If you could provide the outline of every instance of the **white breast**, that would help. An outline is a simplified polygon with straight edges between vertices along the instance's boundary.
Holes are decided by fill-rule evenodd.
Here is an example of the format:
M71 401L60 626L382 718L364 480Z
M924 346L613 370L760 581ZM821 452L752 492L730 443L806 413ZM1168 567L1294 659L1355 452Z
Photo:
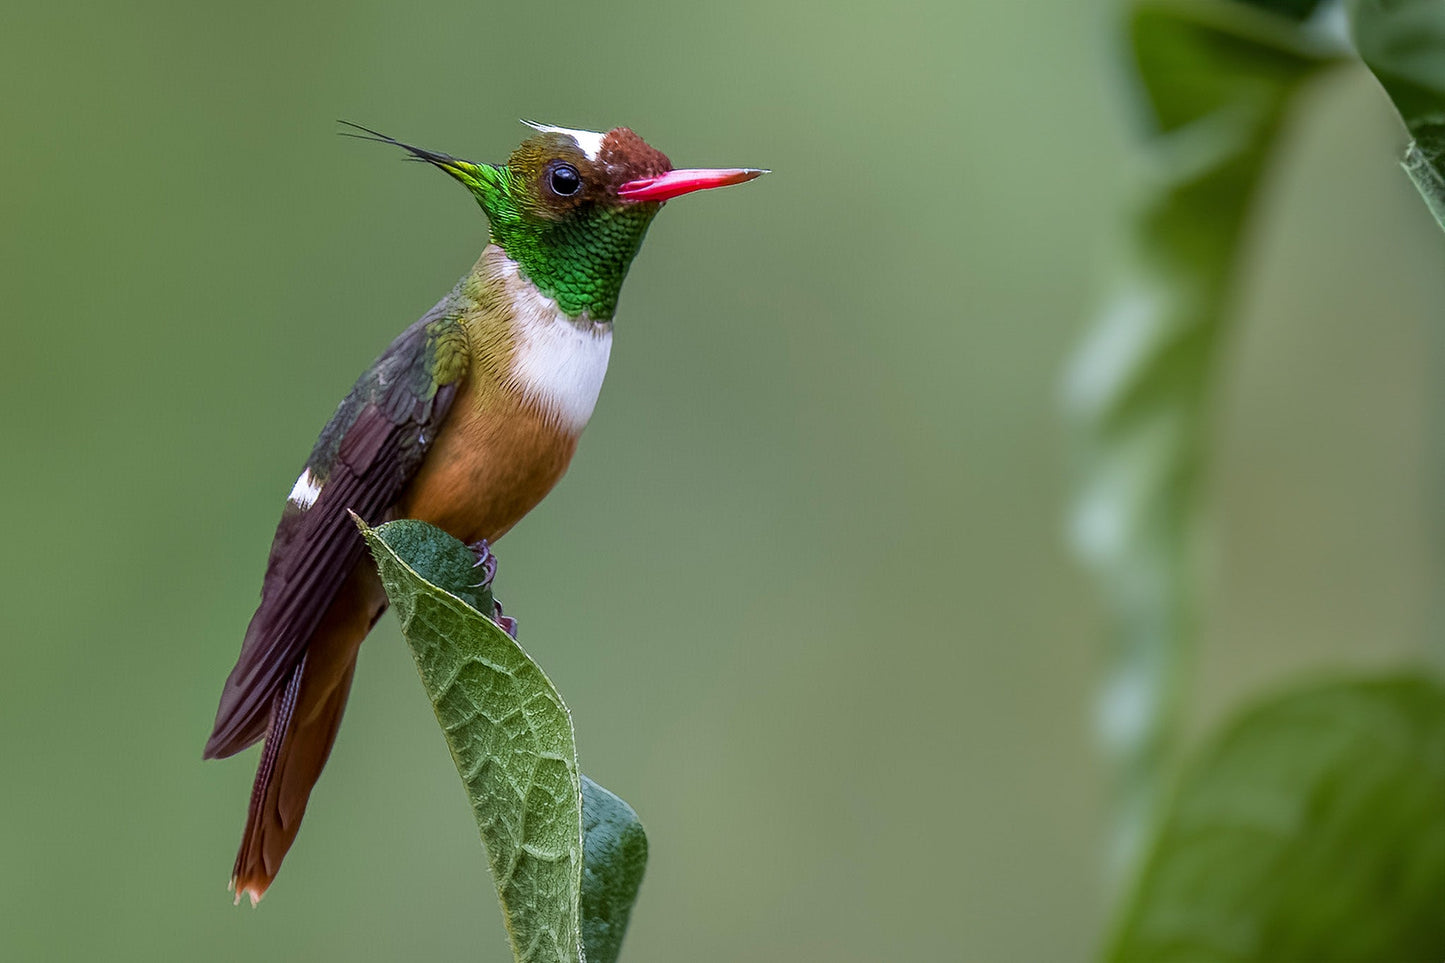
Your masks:
M557 419L560 426L579 434L590 419L599 395L609 361L612 336L612 324L572 319L564 313L552 299L541 294L529 283L518 278L513 290L514 320L514 349L511 366L511 381L520 392Z

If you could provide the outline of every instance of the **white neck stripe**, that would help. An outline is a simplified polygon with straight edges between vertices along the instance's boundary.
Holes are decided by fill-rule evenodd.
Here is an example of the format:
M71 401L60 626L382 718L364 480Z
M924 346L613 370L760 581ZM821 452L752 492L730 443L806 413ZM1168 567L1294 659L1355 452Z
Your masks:
M502 254L497 260L496 270L510 297L514 343L508 380L512 386L573 434L579 434L590 419L599 396L609 361L612 336L612 323L569 317L556 302L520 276L515 262Z

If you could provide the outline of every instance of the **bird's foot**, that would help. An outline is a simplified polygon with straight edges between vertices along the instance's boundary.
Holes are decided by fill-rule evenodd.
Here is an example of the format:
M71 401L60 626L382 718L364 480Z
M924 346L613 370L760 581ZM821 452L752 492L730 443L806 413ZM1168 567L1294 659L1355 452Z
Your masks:
M517 633L518 623L516 619L505 615L501 603L494 599L494 612L493 621L503 629L515 641L517 638Z
M486 539L482 539L467 545L475 557L473 568L482 568L482 580L473 586L477 588L489 587L496 576L497 566L497 560Z
M497 559L486 540L482 539L468 545L475 557L473 568L481 568L482 580L472 587L489 590L497 572ZM501 603L493 598L494 615L493 620L515 640L517 636L517 619L504 615Z

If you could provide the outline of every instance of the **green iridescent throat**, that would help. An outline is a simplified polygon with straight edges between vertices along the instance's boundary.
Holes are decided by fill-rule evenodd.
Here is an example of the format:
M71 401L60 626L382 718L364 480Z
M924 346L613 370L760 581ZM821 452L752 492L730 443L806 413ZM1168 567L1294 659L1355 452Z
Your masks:
M571 213L565 220L512 226L493 222L492 239L502 247L542 293L552 297L567 314L576 318L585 312L592 320L603 321L612 319L624 278L660 205L647 202L616 207L598 205Z
M613 317L622 283L652 220L662 205L655 203L592 204L571 210L559 218L539 211L533 199L527 196L525 184L507 169L470 164L464 179L490 219L492 240L512 258L540 292L554 299L565 313L575 318L584 314L594 321L607 321Z

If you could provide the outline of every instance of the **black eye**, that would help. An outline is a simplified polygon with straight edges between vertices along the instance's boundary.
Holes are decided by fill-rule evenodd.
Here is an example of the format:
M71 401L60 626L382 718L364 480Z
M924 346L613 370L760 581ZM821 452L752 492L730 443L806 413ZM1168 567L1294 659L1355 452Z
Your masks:
M560 196L570 196L575 194L581 189L581 178L576 168L567 164L558 164L550 170L549 183L553 192Z

